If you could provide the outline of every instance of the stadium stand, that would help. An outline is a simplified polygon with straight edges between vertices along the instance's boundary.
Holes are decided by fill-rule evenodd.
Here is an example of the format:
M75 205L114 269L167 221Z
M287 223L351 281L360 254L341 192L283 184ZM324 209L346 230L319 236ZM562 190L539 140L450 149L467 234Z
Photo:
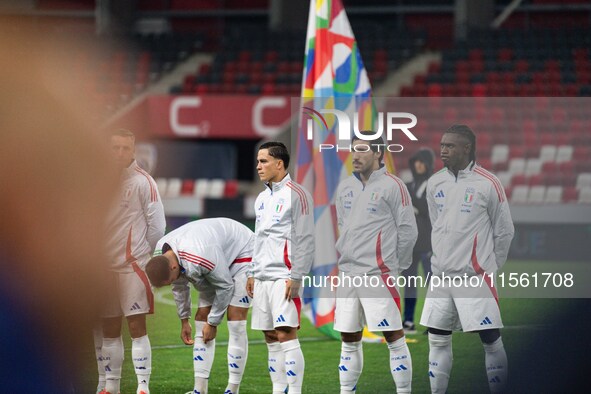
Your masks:
M527 29L503 29L496 31L474 31L467 42L462 42L443 52L441 62L431 63L426 74L417 75L412 86L405 86L400 93L404 97L468 96L477 97L539 97L536 106L550 112L548 117L541 115L535 120L506 119L513 122L510 129L521 128L522 134L491 133L492 148L489 156L487 151L479 148L479 157L482 165L495 171L512 196L511 201L515 203L545 202L545 187L553 187L549 200L555 200L559 195L564 203L578 199L580 203L587 201L586 196L573 191L577 175L587 171L591 163L588 147L591 141L588 132L590 125L583 113L578 119L566 119L566 107L546 108L544 97L565 97L588 96L591 82L591 31L587 28L555 29L551 28ZM469 116L463 118L467 122L478 123L478 119ZM555 125L566 123L570 126L566 129L562 128L558 131ZM437 136L433 134L432 148L437 149ZM397 163L402 166L406 157L402 156Z
M187 75L182 86L172 86L170 92L174 94L196 93L201 94L232 94L271 95L275 94L300 95L303 64L305 37L305 31L287 32L269 32L263 24L241 24L227 29L220 48L211 64L202 64L196 73ZM371 82L377 84L384 80L389 71L393 70L425 48L425 35L419 31L403 32L394 24L385 26L365 20L361 20L353 25L358 34L356 35Z
M429 64L426 73L415 75L413 85L402 87L401 97L540 97L534 110L545 114L536 120L523 120L514 112L503 113L504 108L489 108L501 118L486 125L460 111L444 114L445 120L463 119L484 132L478 146L480 164L496 172L510 195L517 186L538 187L532 197L539 200L584 201L578 182L579 175L591 172L591 126L583 108L577 109L580 116L569 120L565 108L547 108L546 97L578 97L591 95L591 34L587 12L563 11L554 13L555 18L546 18L547 13L535 11L537 7L578 5L578 0L559 1L535 0L527 4L532 11L516 11L500 30L470 30L467 41L453 41L453 8L445 1L424 0L419 2L400 1L400 6L434 7L432 12L406 12L386 23L376 23L375 17L352 13L350 19L372 84L376 87L410 59L427 50L441 51L441 61ZM212 53L212 63L200 64L195 72L185 76L182 84L168 87L171 94L224 95L271 95L298 96L301 89L305 31L271 32L268 28L267 12L270 2L266 0L248 2L211 0L185 1L139 0L136 8L146 18L165 16L170 28L167 32L134 33L123 40L116 37L98 53L89 54L83 48L71 55L73 71L91 81L87 90L96 96L107 118L195 52ZM36 3L37 10L44 11L91 12L97 4L93 1L42 0ZM200 181L188 178L162 178L166 181L166 195L210 194L199 192ZM427 145L437 151L439 140L437 128L425 126L422 136ZM405 169L410 152L395 155L396 168ZM216 186L214 194L221 196L234 195L239 190L227 192L225 187ZM209 13L226 11L234 13L232 18L203 16ZM363 8L366 2L351 0L345 5ZM567 123L568 129L557 132L556 125ZM496 1L497 9L506 5L509 1ZM95 36L89 40L97 45L103 40Z
M143 92L149 84L159 80L162 75L170 71L178 64L203 47L205 38L199 33L177 33L143 34L139 33L120 41L127 43L123 46L113 46L106 48L94 57L83 50L74 56L74 63L82 75L86 75L90 81L94 81L95 85L90 88L105 107L105 116L111 115L118 109L129 102L134 96Z

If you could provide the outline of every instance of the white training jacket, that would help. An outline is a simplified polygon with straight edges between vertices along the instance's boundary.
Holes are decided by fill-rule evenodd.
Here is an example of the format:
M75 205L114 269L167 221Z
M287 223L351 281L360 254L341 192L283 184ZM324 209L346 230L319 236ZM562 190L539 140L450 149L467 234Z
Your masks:
M314 238L314 208L312 196L300 185L292 181L288 173L282 181L266 186L264 191L260 193L255 202L255 207L256 218L254 251L253 260L249 276L262 280L294 279L299 280L310 271L313 263L315 247Z
M338 185L335 201L339 232L336 248L340 256L338 263L339 270L349 275L377 275L388 274L397 275L412 264L412 251L418 235L416 221L411 198L403 181L391 174L383 167L373 172L364 186L356 172Z
M445 168L436 173L428 180L427 199L432 227L432 237L433 255L431 261L433 274L438 275L444 273L449 276L475 275L495 272L505 264L514 232L514 228L505 192L497 177L473 162L466 169L459 171L457 177L449 170Z
M215 326L219 325L230 302L234 291L234 284L233 277L239 272L244 272L239 267L244 266L245 271L252 260L253 232L243 224L228 218L213 218L194 221L186 224L170 232L158 241L154 255L159 255L171 249L178 259L181 270L181 277L172 283L172 290L177 307L179 319L189 319L191 315L190 281L199 292L211 287L215 290L215 298L207 320L210 325Z
M110 269L117 272L133 272L132 262L136 262L142 265L146 263L152 253L157 242L165 233L165 219L164 210L156 184L152 177L139 166L135 160L131 165L122 171L119 202L112 210L107 220L107 254L110 260Z

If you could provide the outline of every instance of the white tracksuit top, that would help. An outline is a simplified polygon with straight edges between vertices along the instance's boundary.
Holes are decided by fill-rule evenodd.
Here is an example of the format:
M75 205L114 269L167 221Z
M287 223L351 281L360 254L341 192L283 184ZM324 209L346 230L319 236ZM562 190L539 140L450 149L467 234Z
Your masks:
M315 246L314 231L314 208L312 196L301 186L291 180L288 173L283 180L277 183L273 183L271 188L267 185L257 198L254 205L256 216L254 253L253 261L249 275L261 280L269 280L288 279L301 280L303 275L308 274L311 269L314 257Z
M240 271L235 264L249 264L252 260L252 249L254 234L248 227L236 221L226 218L213 218L194 221L186 224L170 232L158 241L154 255L159 255L169 250L173 251L177 258L181 267L181 277L172 283L172 290L177 306L178 317L182 319L189 319L191 315L191 302L189 281L199 290L210 288L215 289L215 298L207 320L209 324L215 326L219 325L230 302L234 291L233 275Z
M152 177L137 165L135 160L128 168L124 169L121 176L120 195L117 206L112 209L107 220L107 254L110 259L110 266L112 270L119 272L134 272L131 263L136 261L140 264L145 264L152 253L157 242L165 233L165 219L164 210L156 184Z
M373 172L364 186L356 173L342 181L338 186L335 203L340 234L335 247L340 255L338 262L339 270L349 275L375 275L388 274L397 275L412 264L412 251L418 234L412 201L404 182L390 173L383 167Z
M514 228L505 192L498 178L472 161L467 168L458 172L457 179L451 171L445 168L436 173L428 180L427 195L432 231L433 256L431 260L433 275L444 273L449 276L472 275L497 272L506 261L511 241L514 234Z

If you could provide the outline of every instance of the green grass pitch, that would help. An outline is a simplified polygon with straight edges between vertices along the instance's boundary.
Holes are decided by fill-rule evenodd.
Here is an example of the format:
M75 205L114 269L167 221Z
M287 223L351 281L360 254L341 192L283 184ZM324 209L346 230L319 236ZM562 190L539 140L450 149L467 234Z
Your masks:
M169 288L159 290L156 298L168 300L168 302L157 301L154 315L148 317L148 331L153 350L152 355L153 361L150 388L152 394L167 393L185 393L193 389L192 347L183 345L180 339L180 322L176 315L176 308L171 304L172 296ZM340 352L340 342L328 338L316 330L304 316L299 334L306 363L304 385L304 393L339 393L338 365ZM506 328L502 330L503 339L508 356L510 368L510 376L516 372L511 369L512 354L519 352L529 333L544 322L546 310L558 310L568 304L569 299L501 299L502 316ZM489 392L484 365L484 350L476 334L453 333L454 363L448 393L462 393ZM388 349L384 343L364 343L364 369L357 387L357 393L394 393L395 387L389 369ZM242 394L271 392L271 384L267 368L267 352L262 333L249 330L248 334L250 343L247 365L240 392ZM418 334L407 336L413 363L413 393L430 393L428 375L428 345L427 336L423 334L424 328L417 325ZM223 393L226 386L228 374L226 357L228 333L225 320L218 329L216 354L209 385L209 393ZM122 394L135 393L136 381L131 360L129 336L125 330L123 335L126 348L121 389ZM89 342L88 365L87 372L84 377L85 392L93 392L96 384L96 368L92 347ZM415 322L418 322L424 301L420 297L417 303ZM542 267L549 263L536 263ZM528 264L523 261L515 264ZM194 301L198 296L194 293Z

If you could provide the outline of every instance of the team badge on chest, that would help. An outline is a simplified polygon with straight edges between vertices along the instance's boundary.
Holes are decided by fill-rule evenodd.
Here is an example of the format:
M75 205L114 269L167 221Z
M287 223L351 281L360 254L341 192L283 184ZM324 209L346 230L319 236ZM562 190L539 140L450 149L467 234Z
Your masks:
M464 198L464 202L467 203L472 203L473 201L474 196L475 192L475 189L471 187L467 187L465 193Z
M281 213L284 208L284 203L285 203L284 199L280 199L279 201L278 199L277 205L275 207L275 213Z

